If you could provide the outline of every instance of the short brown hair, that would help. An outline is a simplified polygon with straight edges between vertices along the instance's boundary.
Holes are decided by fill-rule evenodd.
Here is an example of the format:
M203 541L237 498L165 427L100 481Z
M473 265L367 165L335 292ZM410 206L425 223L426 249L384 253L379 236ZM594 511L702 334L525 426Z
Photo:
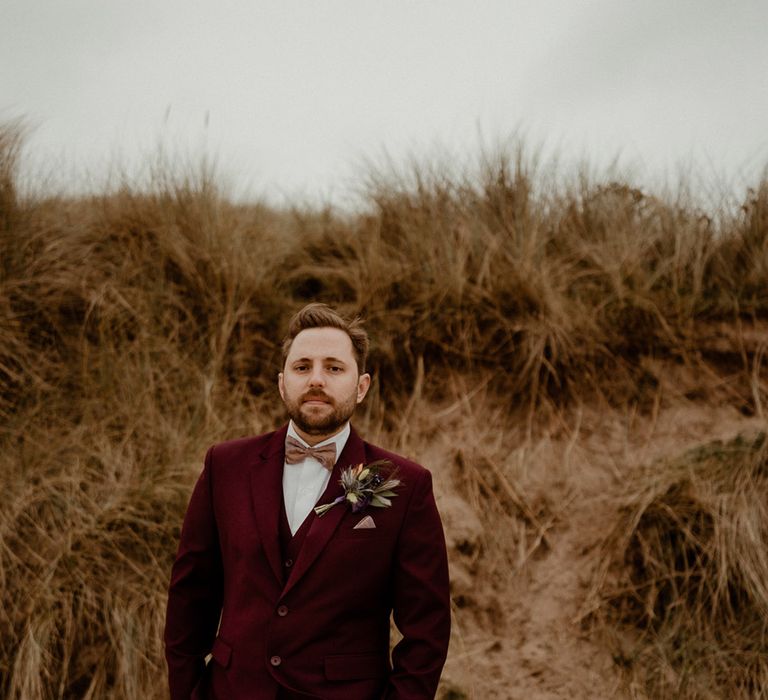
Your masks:
M361 318L357 317L351 320L346 319L333 309L324 303L310 303L297 312L289 322L287 334L283 341L282 348L282 362L284 366L294 338L302 331L307 329L328 327L340 329L348 335L351 341L356 362L360 374L364 373L369 346L369 339Z

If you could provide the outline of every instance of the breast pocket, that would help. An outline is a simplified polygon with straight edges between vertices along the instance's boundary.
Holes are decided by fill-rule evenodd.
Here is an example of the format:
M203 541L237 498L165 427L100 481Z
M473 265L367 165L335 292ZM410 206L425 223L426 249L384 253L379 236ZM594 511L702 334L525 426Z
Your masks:
M392 521L381 513L362 513L355 514L351 513L345 517L337 531L338 534L344 537L370 537L382 536L392 531Z
M355 529L353 525L342 525L334 535L334 539L349 541L357 541L361 542L372 541L378 541L389 536L389 532L382 529L376 528L360 529L362 528Z

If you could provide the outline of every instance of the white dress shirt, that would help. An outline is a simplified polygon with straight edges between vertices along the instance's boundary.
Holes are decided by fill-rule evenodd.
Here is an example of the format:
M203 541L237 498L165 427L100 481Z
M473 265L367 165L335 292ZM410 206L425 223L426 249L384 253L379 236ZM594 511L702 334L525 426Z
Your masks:
M331 472L323 466L321 462L311 457L306 457L303 461L293 464L284 463L283 478L283 494L286 513L291 532L295 534L327 487ZM348 421L340 432L314 446L322 446L335 443L337 460L340 455L346 443L350 433L350 425ZM306 446L310 446L296 432L293 421L290 421L287 434Z

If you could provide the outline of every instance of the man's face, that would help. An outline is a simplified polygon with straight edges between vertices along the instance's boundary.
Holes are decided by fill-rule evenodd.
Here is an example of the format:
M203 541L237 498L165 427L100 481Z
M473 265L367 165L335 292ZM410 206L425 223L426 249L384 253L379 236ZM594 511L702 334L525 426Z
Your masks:
M313 443L335 434L352 415L356 407L364 398L370 384L370 376L366 374L359 375L351 341L348 335L340 329L324 327L303 330L294 338L282 372L278 375L278 386L289 415L302 437Z

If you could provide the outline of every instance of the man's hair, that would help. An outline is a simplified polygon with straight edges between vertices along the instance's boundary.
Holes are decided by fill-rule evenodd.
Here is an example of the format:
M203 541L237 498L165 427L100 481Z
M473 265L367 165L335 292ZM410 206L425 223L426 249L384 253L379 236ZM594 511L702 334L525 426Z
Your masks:
M360 374L364 373L369 346L369 339L361 318L357 317L351 320L346 319L328 305L321 303L310 303L297 312L289 322L287 334L283 341L282 348L282 363L284 367L293 341L300 332L307 329L328 327L340 329L348 335L352 343L353 353Z

